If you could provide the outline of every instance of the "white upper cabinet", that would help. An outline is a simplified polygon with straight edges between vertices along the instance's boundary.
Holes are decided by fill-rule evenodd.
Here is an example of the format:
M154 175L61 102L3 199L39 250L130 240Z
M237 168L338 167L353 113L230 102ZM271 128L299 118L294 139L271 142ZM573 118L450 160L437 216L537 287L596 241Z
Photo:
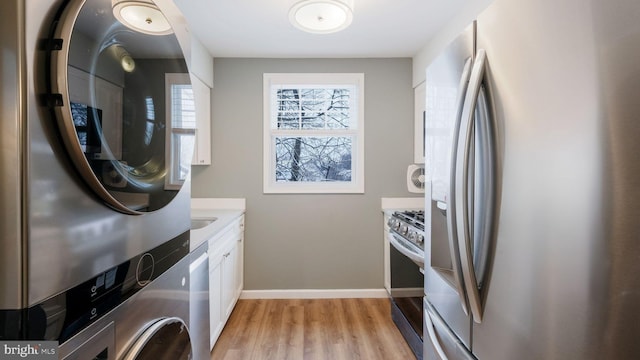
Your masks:
M211 165L211 91L213 87L213 58L199 40L192 35L191 38L191 49L190 66L192 86L194 92L196 107L196 128L194 156L192 165Z
M196 126L195 137L195 142L194 157L191 165L211 165L211 88L204 83L196 76L191 77L193 91L195 99Z
M414 89L414 109L415 113L414 122L414 162L417 164L425 164L425 149L424 145L425 135L425 120L426 98L426 83L423 82Z
M209 88L213 88L214 84L213 65L213 58L208 51L197 38L192 35L191 38L191 48L190 71L203 81Z

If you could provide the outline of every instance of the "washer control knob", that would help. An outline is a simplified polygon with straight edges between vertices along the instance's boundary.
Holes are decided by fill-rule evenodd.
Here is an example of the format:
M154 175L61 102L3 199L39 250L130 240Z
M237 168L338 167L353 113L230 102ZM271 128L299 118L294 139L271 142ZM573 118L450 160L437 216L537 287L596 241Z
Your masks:
M141 256L138 262L136 270L136 279L139 286L145 286L152 281L155 264L155 260L153 256L149 253L145 253L145 254Z

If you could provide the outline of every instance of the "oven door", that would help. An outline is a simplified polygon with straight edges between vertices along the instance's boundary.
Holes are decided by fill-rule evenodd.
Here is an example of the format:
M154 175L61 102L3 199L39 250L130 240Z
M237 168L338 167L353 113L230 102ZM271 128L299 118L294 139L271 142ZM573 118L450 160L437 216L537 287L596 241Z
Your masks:
M412 242L406 240L400 236L390 231L388 235L388 240L391 245L399 252L408 258L416 264L419 268L421 272L424 272L424 250L420 248Z
M422 301L424 293L423 285L424 281L422 269L413 259L408 257L405 253L409 252L413 257L413 252L411 252L401 245L398 245L402 251L398 251L397 245L399 236L394 236L390 231L387 234L388 241L393 245L389 247L391 312L392 319L418 359L422 357L423 337L423 314Z

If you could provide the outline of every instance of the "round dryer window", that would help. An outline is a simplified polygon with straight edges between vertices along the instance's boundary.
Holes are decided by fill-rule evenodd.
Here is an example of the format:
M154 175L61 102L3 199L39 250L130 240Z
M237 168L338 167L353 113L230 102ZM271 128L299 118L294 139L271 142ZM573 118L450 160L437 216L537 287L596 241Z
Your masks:
M188 360L192 358L190 337L186 326L183 321L178 318L172 317L170 318L165 318L156 322L143 332L139 338L132 344L123 360Z
M108 205L124 213L137 214L158 210L171 202L189 174L195 138L195 104L188 71L180 45L171 25L157 6L150 0L71 0L63 11L49 46L51 65L51 101L65 146L72 162L87 185Z

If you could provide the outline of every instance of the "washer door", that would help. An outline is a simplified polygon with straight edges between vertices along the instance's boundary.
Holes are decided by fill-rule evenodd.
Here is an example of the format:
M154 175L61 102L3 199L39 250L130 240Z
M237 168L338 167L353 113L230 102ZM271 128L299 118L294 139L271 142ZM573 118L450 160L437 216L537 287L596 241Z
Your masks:
M171 26L159 9L151 0L71 0L62 13L49 46L51 69L51 89L50 104L54 110L67 153L84 181L107 205L124 213L137 214L158 210L171 202L178 192L189 173L195 139L195 107L188 71L181 48Z
M190 338L186 324L180 319L175 317L171 317L160 320L149 327L131 347L122 360L190 360L192 357L192 350Z

